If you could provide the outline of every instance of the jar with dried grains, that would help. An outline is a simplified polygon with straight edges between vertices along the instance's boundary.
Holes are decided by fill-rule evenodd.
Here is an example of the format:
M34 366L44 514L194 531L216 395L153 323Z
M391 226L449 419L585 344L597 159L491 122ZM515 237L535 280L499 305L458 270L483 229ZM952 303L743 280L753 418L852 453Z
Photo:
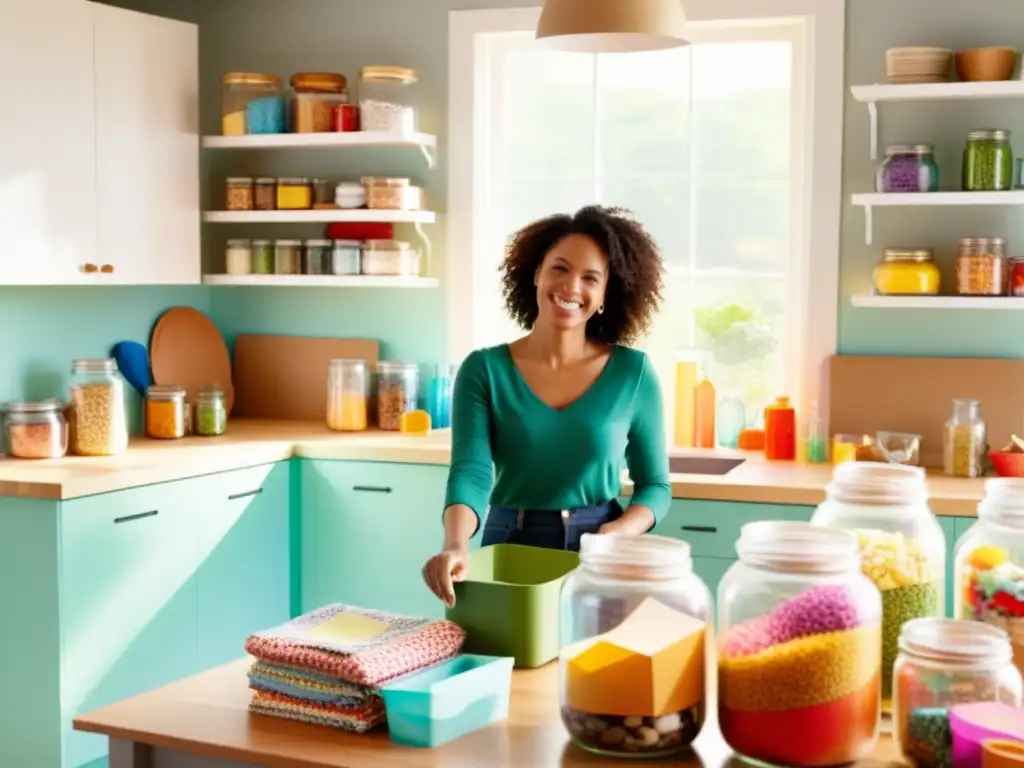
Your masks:
M227 243L225 258L226 272L230 275L243 275L250 274L252 270L252 253L251 244L248 239L229 239Z
M880 591L882 608L881 647L882 654L881 689L884 711L890 710L893 665L896 657L900 627L911 618L944 616L946 543L940 524L929 506L924 469L910 466L862 462L848 462L835 467L832 480L826 490L826 499L812 514L812 524L842 530L855 536L859 546L861 569Z
M763 763L806 768L854 762L868 756L877 744L880 711L882 602L877 589L861 572L857 538L842 531L804 523L764 521L743 525L736 549L740 559L730 567L718 587L718 712L720 729L726 743L740 756Z
M154 385L147 389L144 412L145 432L146 436L152 439L176 439L184 437L187 432L186 390L175 386L162 386Z
M368 372L366 361L359 359L332 359L329 364L328 373L326 422L329 429L336 431L365 431L368 425L367 397L369 386Z
M368 275L407 276L416 276L420 274L420 255L408 242L395 240L366 240L362 255L362 273Z
M303 273L309 275L324 275L331 274L332 264L333 241L328 239L307 239L304 243L304 254Z
M128 434L124 394L124 385L113 359L79 359L72 362L72 379L70 389L70 439L69 446L72 453L84 456L110 456L123 453L128 447Z
M298 133L331 132L333 128L333 112L336 105L348 103L347 79L343 74L316 72L303 72L292 75L290 84L294 93L292 114L293 118L293 132Z
M987 444L987 431L985 423L980 415L980 407L977 400L954 398L952 402L952 413L944 428L943 444L945 474L952 477L978 478L984 474L984 462Z
M222 76L222 133L226 136L239 136L249 134L274 134L286 132L285 101L281 79L273 75L256 73L230 72Z
M274 241L274 273L280 275L297 275L302 273L302 244L300 240L283 239Z
M231 211L248 211L254 209L254 183L252 178L244 177L231 177L226 180L226 210Z
M366 206L370 209L397 210L419 210L422 206L422 189L412 185L409 178L363 177L361 181L366 190Z
M681 540L652 535L584 534L581 539L579 567L565 578L560 593L561 610L559 659L562 719L574 742L587 751L610 756L665 756L682 752L696 739L706 719L706 658L713 620L711 596L706 585L693 572L689 545Z
M963 154L962 187L963 191L1009 191L1013 185L1014 158L1010 141L1011 131L998 129L975 129L968 134Z
M335 240L333 244L331 273L335 275L358 275L361 271L362 242L355 240Z
M416 71L408 68L387 66L366 66L360 71L359 94L361 130L397 133L415 133L418 129L418 106L417 91L418 75Z
M4 435L7 454L12 457L26 459L53 459L65 456L68 445L68 430L61 403L56 398L32 402L12 402L7 406L4 423Z
M417 363L389 361L382 361L377 364L377 410L379 428L383 430L399 431L401 422L401 415L416 410L419 391L419 369Z
M276 178L270 177L260 177L255 180L254 185L254 210L276 210L276 190L277 182Z
M931 192L937 191L939 170L934 157L934 146L927 144L915 145L891 145L886 147L884 160L880 163L876 175L876 191L883 193L898 193Z
M956 265L956 293L960 295L976 295L999 296L1006 294L1007 271L1006 240L998 237L984 238L964 238L960 240Z
M221 436L226 431L227 419L227 410L224 392L219 388L213 386L202 389L196 394L194 412L194 431L197 436Z
M895 685L893 707L895 741L904 758L916 768L953 768L953 738L948 711L956 705L978 702L998 702L1014 707L1022 706L1022 687L1021 673L1012 665L1009 639L1005 632L993 627L966 621L930 618L913 620L903 625L899 640L899 654L894 667Z
M938 295L942 281L940 271L934 260L933 250L929 248L885 248L883 257L883 261L874 268L873 279L875 292L879 295Z
M251 270L253 274L273 274L274 270L274 245L271 240L263 239L256 239L251 241L252 263Z
M277 210L303 210L312 208L312 190L308 178L298 177L287 177L277 179Z

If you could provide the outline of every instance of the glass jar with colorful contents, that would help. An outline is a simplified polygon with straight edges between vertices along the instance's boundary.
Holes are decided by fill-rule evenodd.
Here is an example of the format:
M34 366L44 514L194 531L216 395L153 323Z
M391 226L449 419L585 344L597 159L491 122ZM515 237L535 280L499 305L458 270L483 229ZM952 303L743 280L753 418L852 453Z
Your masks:
M962 179L962 190L967 191L1007 191L1013 187L1014 158L1010 140L1011 134L1009 130L995 129L977 129L969 132L963 154Z
M686 749L698 735L705 721L707 644L710 640L711 596L707 587L693 572L689 544L662 536L582 535L579 567L564 580L561 592L560 652L559 659L562 719L574 742L585 750L602 755L652 757L675 754Z
M899 640L899 652L894 669L895 681L893 707L895 740L904 757L916 768L951 768L953 764L953 737L948 710L956 705L978 702L998 702L1016 707L1021 705L1023 687L1020 672L1012 665L1009 637L1000 629L968 621L928 618L909 621L902 628Z
M286 132L286 111L282 80L277 76L259 73L229 72L222 76L222 134L226 136L238 136L248 134L273 134Z
M1006 631L1012 646L1014 664L1024 673L1024 478L993 478L986 481L985 495L978 508L978 521L958 540L954 556L955 572L954 617L989 623Z
M885 248L882 262L873 269L873 282L875 293L881 295L937 295L940 289L941 281L940 271L934 260L933 250L929 248Z
M900 627L908 620L923 617L942 617L944 612L946 544L942 529L928 504L924 470L918 467L868 462L846 462L835 467L832 481L826 489L826 500L814 511L812 524L843 530L856 536L859 544L862 571L877 587L881 594L883 611L882 628L882 690L883 710L890 711L893 665L897 655Z
M857 538L844 532L805 523L763 521L744 525L736 547L739 559L727 572L718 588L718 717L723 738L738 755L760 762L801 768L854 762L869 755L877 743L880 710L882 605L878 590L861 572Z
M934 192L938 190L939 170L934 157L934 147L928 144L904 145L889 145L885 152L885 157L879 166L876 175L876 191L883 193L901 193Z
M196 395L194 413L195 424L194 428L195 434L199 436L210 437L222 435L226 431L227 421L227 411L225 393L218 387L211 385L200 390Z

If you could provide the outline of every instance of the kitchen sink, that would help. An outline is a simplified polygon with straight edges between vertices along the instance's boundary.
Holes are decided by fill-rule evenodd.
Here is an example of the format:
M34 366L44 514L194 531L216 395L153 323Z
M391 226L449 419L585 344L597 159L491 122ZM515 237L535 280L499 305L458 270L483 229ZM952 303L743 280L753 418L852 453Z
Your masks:
M742 458L729 458L706 456L669 456L669 469L672 474L687 474L724 475L746 461Z

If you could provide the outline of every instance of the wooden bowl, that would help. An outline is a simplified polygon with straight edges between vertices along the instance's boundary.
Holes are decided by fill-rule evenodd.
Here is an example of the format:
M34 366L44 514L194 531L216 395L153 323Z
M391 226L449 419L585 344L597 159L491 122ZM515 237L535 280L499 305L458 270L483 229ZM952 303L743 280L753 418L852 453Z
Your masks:
M961 80L971 82L994 81L1006 81L1012 78L1016 69L1017 57L1017 50L1011 47L1001 46L971 49L957 52L955 56L956 71Z
M999 477L1024 477L1024 453L1003 451L989 451L989 457L994 469Z

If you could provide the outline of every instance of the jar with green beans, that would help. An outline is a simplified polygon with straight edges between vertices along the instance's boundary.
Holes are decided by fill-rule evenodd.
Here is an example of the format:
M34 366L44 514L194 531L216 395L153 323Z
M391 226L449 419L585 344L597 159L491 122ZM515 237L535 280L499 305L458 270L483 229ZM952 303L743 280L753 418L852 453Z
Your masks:
M199 391L196 396L194 408L194 433L199 436L206 436L210 437L222 435L226 431L227 417L227 410L224 392L216 387L208 387Z
M969 132L965 146L963 158L962 187L964 191L1009 191L1013 185L1014 160L1010 141L1011 131L1000 129L979 129Z

